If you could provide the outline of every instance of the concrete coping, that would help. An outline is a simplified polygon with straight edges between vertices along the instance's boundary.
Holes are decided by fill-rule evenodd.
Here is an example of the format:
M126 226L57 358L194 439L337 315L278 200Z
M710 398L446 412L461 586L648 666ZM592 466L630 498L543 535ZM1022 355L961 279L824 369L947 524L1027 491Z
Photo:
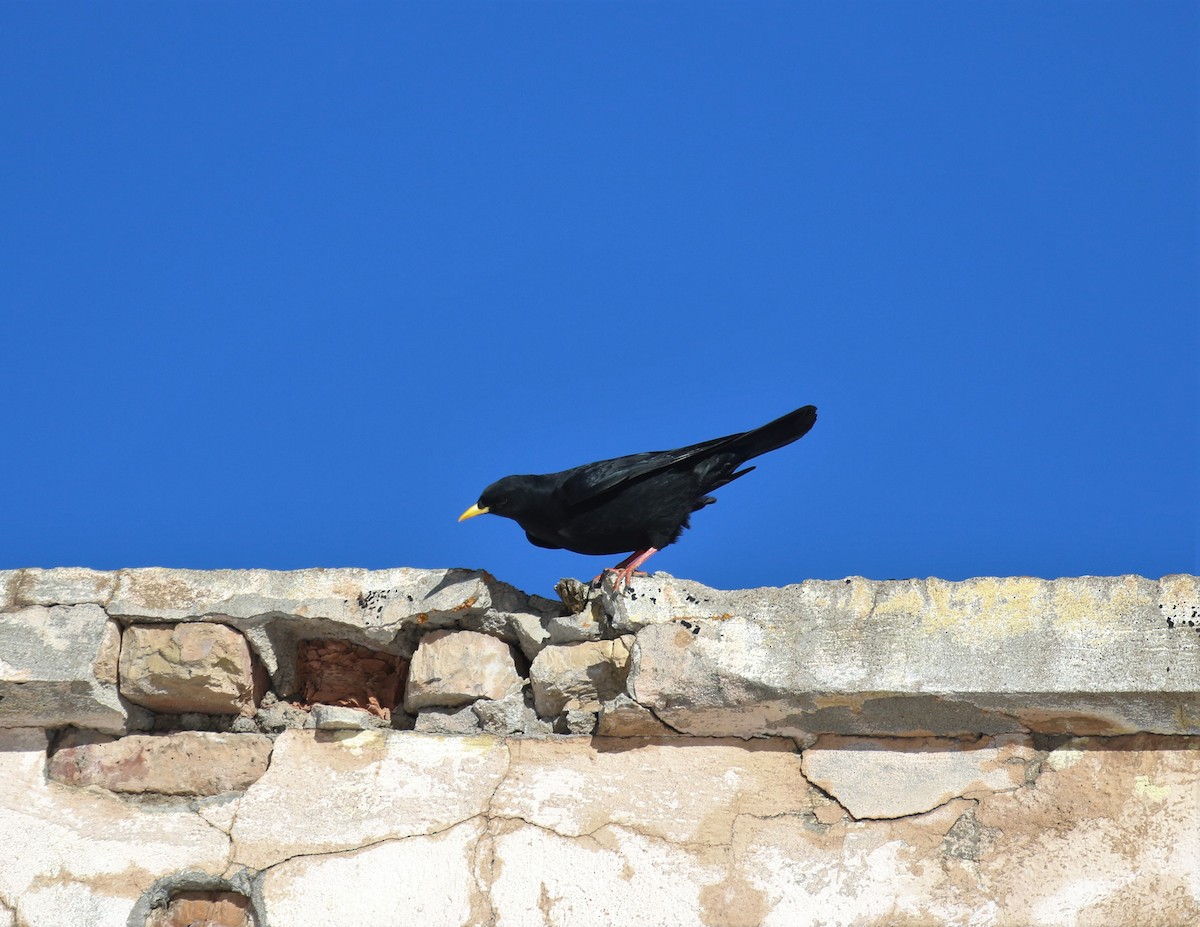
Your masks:
M427 631L444 628L477 631L507 640L531 662L546 648L633 635L625 694L675 732L704 736L787 736L805 742L818 735L973 736L1019 731L1088 735L1200 733L1200 579L1193 575L1060 578L985 577L952 582L935 578L877 581L856 577L770 588L722 591L660 573L635 581L633 591L591 590L569 580L559 586L565 604L525 594L479 570L355 569L199 571L152 568L110 572L64 568L0 571L0 727L86 725L119 731L126 721L112 676L114 629L136 623L218 621L242 632L282 693L291 685L296 640L325 635L408 656Z

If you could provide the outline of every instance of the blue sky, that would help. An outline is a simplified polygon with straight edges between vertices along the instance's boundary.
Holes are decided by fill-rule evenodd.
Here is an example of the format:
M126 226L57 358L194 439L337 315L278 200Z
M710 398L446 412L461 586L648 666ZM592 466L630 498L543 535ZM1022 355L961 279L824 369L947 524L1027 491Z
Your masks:
M806 578L1161 573L1200 570L1200 320L1197 253L1198 27L1195 3L1126 3L6 3L0 6L0 261L4 389L0 566L215 567L472 566L542 594L562 575L592 576L606 560L532 548L511 521L456 518L494 478L685 444L752 427L808 402L821 409L813 432L722 492L679 542L646 565L724 588L797 582Z

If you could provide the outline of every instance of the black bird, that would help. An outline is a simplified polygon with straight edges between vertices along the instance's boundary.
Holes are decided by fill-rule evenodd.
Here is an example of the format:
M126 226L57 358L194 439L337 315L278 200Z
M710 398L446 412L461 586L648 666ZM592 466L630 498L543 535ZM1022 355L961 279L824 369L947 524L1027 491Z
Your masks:
M738 470L746 461L796 441L809 431L817 419L815 406L807 405L756 429L669 451L654 451L599 461L552 474L507 476L486 487L477 503L460 515L459 522L486 512L511 518L525 530L528 540L539 547L569 550L586 555L607 555L633 551L624 561L604 573L617 572L616 587L629 582L636 569L655 552L676 541L689 524L690 514L717 500L707 494L750 472L754 467Z

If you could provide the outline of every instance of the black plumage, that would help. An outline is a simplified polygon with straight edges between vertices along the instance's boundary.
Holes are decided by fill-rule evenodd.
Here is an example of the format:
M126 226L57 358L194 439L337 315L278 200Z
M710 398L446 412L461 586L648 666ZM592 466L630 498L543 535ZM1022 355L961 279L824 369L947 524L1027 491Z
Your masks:
M583 554L604 555L634 552L614 569L626 584L636 568L653 553L676 541L690 521L690 514L717 500L707 494L750 472L754 467L739 469L746 461L803 438L816 421L816 408L809 404L756 429L673 450L648 452L599 461L551 474L507 476L490 485L459 520L487 513L510 517L524 529L530 542L540 547L569 550Z

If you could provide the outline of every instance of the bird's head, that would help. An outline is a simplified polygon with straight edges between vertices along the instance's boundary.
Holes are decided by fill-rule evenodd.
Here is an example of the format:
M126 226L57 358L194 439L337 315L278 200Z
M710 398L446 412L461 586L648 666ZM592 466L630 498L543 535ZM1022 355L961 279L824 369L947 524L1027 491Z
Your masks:
M477 503L466 510L459 518L459 522L481 514L494 514L515 519L526 513L530 512L539 501L545 502L545 492L540 493L537 478L532 476L515 475L505 477L493 483L484 490Z

